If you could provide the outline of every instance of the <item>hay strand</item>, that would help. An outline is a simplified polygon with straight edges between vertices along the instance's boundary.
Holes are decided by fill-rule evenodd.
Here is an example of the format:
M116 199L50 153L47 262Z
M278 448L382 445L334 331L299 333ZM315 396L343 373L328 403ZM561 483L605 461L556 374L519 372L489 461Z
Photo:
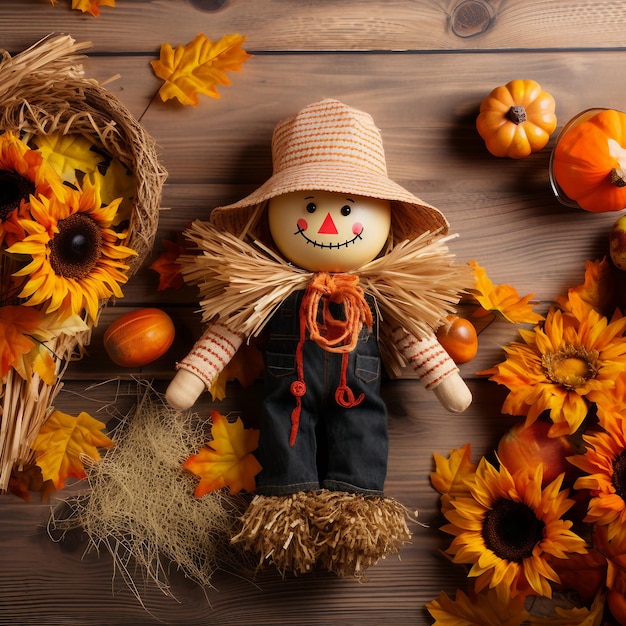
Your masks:
M244 507L243 496L231 496L224 490L212 492L198 499L193 495L197 479L183 469L182 462L207 442L209 424L197 414L176 412L148 386L136 408L124 418L111 434L117 444L108 451L100 462L92 464L87 470L89 490L85 494L66 499L63 506L54 512L49 523L51 536L62 536L80 528L87 536L86 552L110 552L114 566L114 577L117 572L141 603L140 583L152 582L166 596L173 596L169 573L172 569L181 571L188 579L201 586L210 586L213 575L220 568L242 571L246 560L239 551L230 546L230 539L239 527L237 517Z
M406 508L392 498L366 496L360 493L323 490L308 492L299 492L283 496L256 495L242 517L242 530L232 539L233 543L240 544L259 558L259 566L269 561L284 575L288 572L298 575L309 572L319 566L340 576L362 578L367 569L389 554L398 554L401 546L412 538L406 521L412 519Z

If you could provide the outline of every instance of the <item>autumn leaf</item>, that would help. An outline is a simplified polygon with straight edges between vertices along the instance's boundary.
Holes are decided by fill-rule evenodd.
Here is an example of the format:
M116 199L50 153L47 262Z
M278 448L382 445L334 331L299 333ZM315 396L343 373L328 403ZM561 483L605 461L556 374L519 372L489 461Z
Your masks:
M86 474L81 457L85 455L95 461L101 460L97 447L110 448L114 442L101 432L106 425L83 411L76 417L57 410L53 412L42 426L32 446L36 453L36 462L42 471L43 480L52 480L56 489L62 489L68 477L84 478Z
M476 468L476 464L471 461L471 444L465 444L457 449L451 450L447 458L434 452L435 471L430 473L430 479L433 486L441 494L441 509L445 512L449 507L450 500L463 495L469 491L469 484L473 479Z
M185 468L201 479L194 492L195 497L199 498L208 493L224 487L229 487L232 494L240 493L241 489L252 493L255 489L255 476L262 468L252 453L258 446L259 431L255 429L244 429L243 423L239 417L233 424L217 411L212 411L211 416L213 425L211 430L212 440L196 454L190 456L183 464Z
M95 16L99 16L99 7L104 6L115 7L115 0L72 0L72 9L79 10L83 12L87 12ZM50 0L50 3L54 6L57 4L58 0Z
M99 7L102 6L115 7L115 0L72 0L72 9L79 10L83 12L87 12L94 16L99 16Z
M130 171L116 158L112 158L105 168L101 163L98 168L89 174L89 179L100 191L101 199L103 204L107 205L119 198L123 198L117 210L113 225L117 225L121 222L130 219L137 192L137 182L134 174Z
M31 307L7 305L0 308L0 376L5 376L11 367L15 366L21 357L31 351L36 344L30 336L36 329L41 319L41 313Z
M532 615L527 623L532 626L600 626L607 623L602 619L605 611L605 595L602 593L598 593L593 600L590 607L585 606L579 607L566 608L555 605L554 609L554 613L545 617Z
M33 358L32 368L34 373L37 373L44 382L48 385L53 385L56 380L56 362L50 350L43 345L39 343L37 353Z
M237 34L225 35L217 42L211 41L201 32L195 39L185 46L180 45L173 49L169 43L162 44L160 51L160 59L151 61L154 74L165 81L158 92L163 102L175 97L181 104L197 106L199 93L215 98L220 98L216 85L223 85L227 86L231 84L225 72L240 71L242 63L251 56L241 48L246 37Z
M159 274L159 283L156 291L162 291L168 288L180 289L184 285L184 281L181 271L181 265L178 261L179 256L186 251L184 244L168 240L163 240L162 242L166 250L148 267Z
M259 378L264 369L264 363L262 354L254 344L243 343L239 348L231 360L224 368L214 382L209 390L212 396L213 400L221 400L225 398L226 394L226 383L237 379L243 387L251 386L257 378Z
M486 311L493 311L501 314L504 318L513 323L524 323L535 324L542 320L542 316L532 311L531 301L534 294L530 294L520 298L516 289L508 284L494 285L487 275L485 269L473 260L468 263L472 268L476 283L475 296L482 308Z
M70 183L74 183L76 179L76 171L87 173L93 172L104 159L101 155L94 151L92 143L82 135L62 134L55 134L51 135L44 135L35 137L32 142L43 157L63 180Z

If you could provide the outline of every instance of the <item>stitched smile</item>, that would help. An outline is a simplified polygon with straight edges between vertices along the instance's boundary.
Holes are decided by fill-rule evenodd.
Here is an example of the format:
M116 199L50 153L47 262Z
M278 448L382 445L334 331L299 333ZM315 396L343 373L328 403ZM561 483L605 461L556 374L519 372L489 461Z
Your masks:
M354 236L353 238L345 241L341 243L321 243L310 238L305 234L304 230L298 227L297 231L293 234L297 235L300 234L305 240L309 244L313 245L313 247L317 247L331 249L339 249L343 247L348 247L349 245L354 243L358 240L362 239L362 231Z

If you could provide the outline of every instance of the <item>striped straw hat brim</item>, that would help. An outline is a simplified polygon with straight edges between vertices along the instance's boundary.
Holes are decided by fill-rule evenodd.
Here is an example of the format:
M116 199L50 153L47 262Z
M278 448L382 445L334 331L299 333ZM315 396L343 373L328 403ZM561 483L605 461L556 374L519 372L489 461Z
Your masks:
M382 138L370 115L350 107L336 100L326 99L308 106L295 115L278 123L273 133L272 146L273 175L260 187L242 200L213 210L210 218L212 223L218 227L239 235L249 221L253 211L273 197L296 191L326 191L352 194L389 200L392 204L392 231L396 241L415 238L427 231L443 233L447 232L448 224L442 213L388 178Z

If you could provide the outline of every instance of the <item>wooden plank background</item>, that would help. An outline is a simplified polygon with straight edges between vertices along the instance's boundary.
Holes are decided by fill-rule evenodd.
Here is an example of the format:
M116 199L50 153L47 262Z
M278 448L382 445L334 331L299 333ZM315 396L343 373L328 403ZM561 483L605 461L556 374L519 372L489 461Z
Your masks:
M52 31L94 42L85 64L87 74L102 81L120 75L108 86L156 138L168 174L154 258L162 251L159 240L175 236L191 218L207 216L211 208L243 197L271 175L270 140L275 122L319 98L334 97L372 114L383 135L390 177L443 211L460 237L450 245L462 263L473 258L485 267L494 281L514 284L521 294L534 293L541 312L557 294L582 281L585 259L601 258L607 251L607 235L615 215L594 215L561 206L551 194L547 167L556 132L545 150L519 162L489 156L473 125L481 99L494 87L515 78L534 78L555 96L560 127L577 112L593 106L623 108L626 95L623 80L626 1L560 0L317 0L118 0L116 8L103 7L99 18L69 10L69 0L60 0L54 8L45 0L2 0L0 7L0 46L14 54ZM114 573L108 553L83 555L84 546L52 543L45 531L50 505L0 497L0 624L396 624L430 624L424 605L444 588L449 592L464 584L464 574L438 553L450 540L438 530L437 496L428 482L433 452L443 453L470 441L476 457L490 450L513 419L500 414L504 391L474 373L502 360L502 345L515 337L515 328L497 321L480 334L479 356L461 369L475 397L472 406L463 415L450 415L411 377L383 383L390 411L391 450L387 492L415 510L427 527L415 526L413 542L401 551L401 560L392 557L371 568L365 584L324 574L282 579L272 570L261 571L254 582L218 573L214 590L202 591L174 577L176 601L149 587L142 591L145 610ZM85 410L95 413L115 400L120 409L131 406L137 392L133 377L146 377L163 391L172 374L175 360L186 353L200 329L194 290L156 292L157 275L145 267L127 285L124 299L106 309L85 359L69 369L56 407L70 413ZM245 49L254 54L216 101L202 96L198 107L186 108L154 98L160 83L148 66L162 43L185 44L201 31L214 40L234 31L246 35ZM136 372L116 368L102 351L102 333L109 322L128 309L148 305L160 306L171 314L177 326L177 342L163 359ZM237 410L259 391L258 384L244 395L233 385L224 404L213 404L204 396L197 410Z

